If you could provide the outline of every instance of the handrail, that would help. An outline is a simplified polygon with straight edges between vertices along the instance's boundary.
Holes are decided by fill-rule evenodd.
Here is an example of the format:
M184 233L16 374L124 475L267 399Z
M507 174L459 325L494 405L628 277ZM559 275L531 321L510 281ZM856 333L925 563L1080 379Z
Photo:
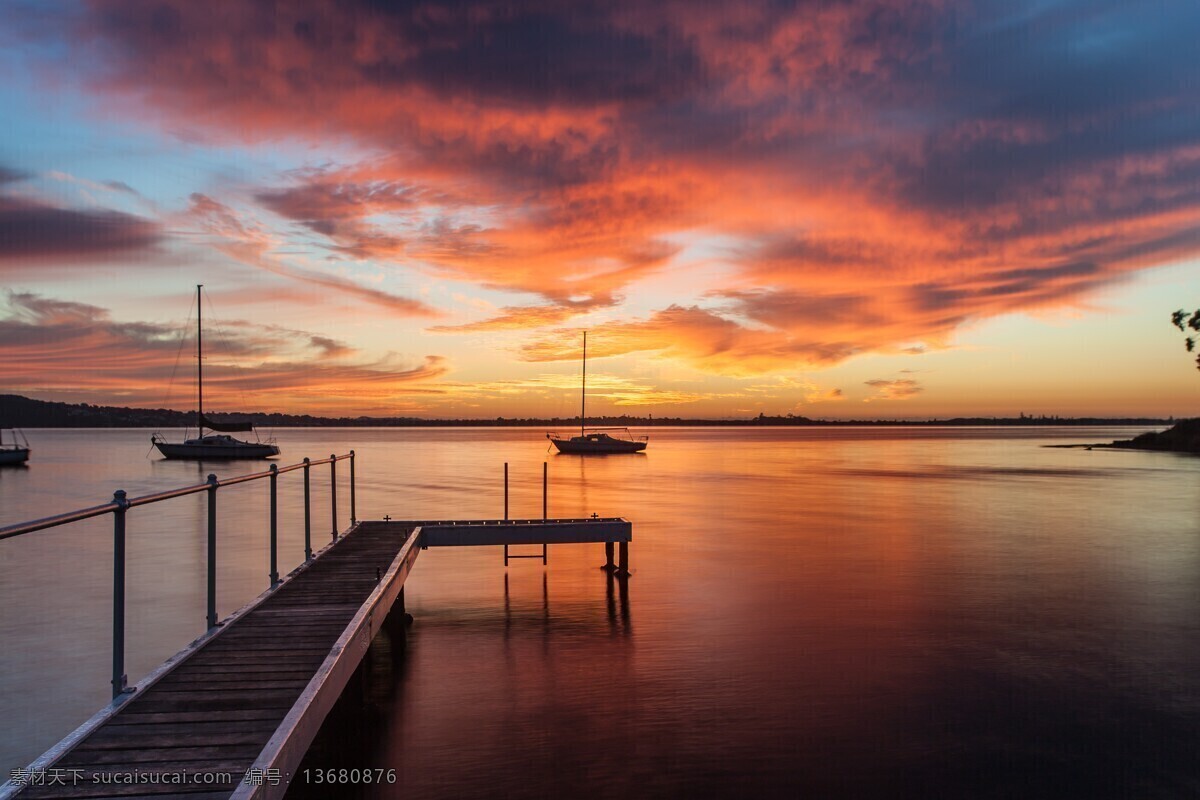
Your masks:
M110 513L117 509L117 503L110 502L101 505L80 509L22 523L0 527L0 540ZM212 484L202 483L128 499L126 507L136 507L208 490ZM279 474L353 458L355 453L351 452L346 454L279 467L277 473ZM217 480L216 487L227 486L267 478L272 474L272 470L266 470L261 472Z
M0 540L44 529L98 516L115 511L117 507L116 503L110 502L105 504L77 510L23 523L0 528Z
M165 500L196 493L206 490L209 486L208 482L172 490L168 490L136 498L129 499L127 502L130 507L146 505Z
M216 613L217 493L218 488L269 478L270 587L279 585L278 565L278 501L277 478L280 473L304 469L304 508L305 562L313 558L311 545L310 468L329 463L333 542L339 538L337 506L336 462L349 459L350 525L356 524L355 451L342 455L332 454L327 458L316 460L306 459L299 463L282 467L272 464L268 470L219 480L214 473L203 483L158 492L129 499L124 490L115 490L111 502L0 528L0 541L18 536L108 514L113 514L113 596L112 683L114 704L130 692L124 670L125 640L125 602L126 516L129 509L202 492L207 492L207 623L210 630L218 625Z

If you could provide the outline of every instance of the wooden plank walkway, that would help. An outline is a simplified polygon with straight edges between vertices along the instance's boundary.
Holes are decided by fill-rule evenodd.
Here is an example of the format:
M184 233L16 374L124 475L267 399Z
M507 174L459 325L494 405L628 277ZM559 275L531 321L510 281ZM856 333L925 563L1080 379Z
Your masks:
M16 790L13 782L0 787L0 798L158 798L181 797L187 800L281 798L323 720L340 695L400 593L419 551L426 547L604 542L610 569L614 543L620 543L624 570L632 525L619 517L563 520L509 520L361 522L278 585L148 676L129 700L107 708L30 766L37 782ZM262 782L245 782L248 772L262 778Z
M19 793L20 798L178 797L227 798L240 789L251 794L262 787L242 783L248 770L260 760L285 724L289 739L297 735L297 723L307 722L312 731L306 741L290 743L303 754L324 717L350 677L390 607L419 549L407 540L410 528L398 525L362 523L290 577L257 604L224 625L149 686L139 690L96 729L39 772L39 780L57 785L30 785ZM166 776L184 783L162 783Z

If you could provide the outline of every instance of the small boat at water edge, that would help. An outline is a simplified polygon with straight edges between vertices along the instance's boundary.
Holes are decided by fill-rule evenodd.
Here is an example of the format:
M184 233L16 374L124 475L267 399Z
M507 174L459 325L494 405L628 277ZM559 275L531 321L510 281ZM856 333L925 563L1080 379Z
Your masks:
M154 434L151 440L163 456L168 459L260 459L279 455L279 447L270 442L250 442L236 439L228 435L204 435L201 428L201 435L180 443L169 443L159 434Z
M170 443L159 433L152 434L152 443L166 459L210 460L217 459L261 459L279 455L280 450L272 440L251 442L237 439L226 434L236 432L254 432L254 425L248 422L217 422L205 417L203 410L203 375L202 360L201 285L197 285L197 381L198 401L197 420L198 436L179 443ZM211 433L205 436L206 427Z
M637 453L646 449L648 442L648 436L634 437L627 428L617 427L587 429L586 424L586 358L587 338L585 330L583 337L583 359L581 397L580 435L567 437L556 433L547 433L546 436L560 453L586 455ZM624 437L611 436L607 431L624 431Z
M0 466L23 465L28 461L30 450L28 443L23 433L16 429L0 429ZM9 441L5 442L4 430L9 430Z
M587 430L581 431L581 435L567 438L554 433L548 433L547 437L560 452L571 454L608 454L631 453L643 451L647 446L649 438L645 436L634 438L627 428L592 428ZM615 437L603 431L624 431L625 438Z

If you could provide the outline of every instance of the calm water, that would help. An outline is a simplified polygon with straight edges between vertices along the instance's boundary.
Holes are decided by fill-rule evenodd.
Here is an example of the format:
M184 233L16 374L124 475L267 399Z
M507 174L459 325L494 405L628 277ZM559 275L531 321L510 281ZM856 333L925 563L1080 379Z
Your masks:
M645 456L584 458L546 454L540 430L280 430L283 463L357 449L359 517L496 517L502 515L502 463L511 462L513 516L540 516L541 463L549 461L551 516L623 515L635 522L630 582L606 581L600 546L553 546L549 565L517 560L505 571L499 549L435 549L421 553L406 592L414 622L406 646L382 633L363 688L336 709L306 766L395 768L397 783L361 793L367 797L760 796L930 797L1192 796L1200 785L1200 459L1164 454L1041 448L1043 444L1128 438L1131 429L655 429ZM96 521L0 543L0 767L27 762L107 701L112 536L108 524ZM106 500L117 487L137 494L254 468L149 460L147 431L27 431L35 452L30 468L0 471L0 525ZM203 496L129 513L129 675L133 682L204 630ZM267 580L266 485L259 483L220 490L220 612L226 615L265 589ZM298 476L285 476L281 549L287 569L302 558ZM320 544L329 536L328 474L314 474L314 536ZM343 484L338 506L345 526L349 508ZM355 796L314 787L306 796Z

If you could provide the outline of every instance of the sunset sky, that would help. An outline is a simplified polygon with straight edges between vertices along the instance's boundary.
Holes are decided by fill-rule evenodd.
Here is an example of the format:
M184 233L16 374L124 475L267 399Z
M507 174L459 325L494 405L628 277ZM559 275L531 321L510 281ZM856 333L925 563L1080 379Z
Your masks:
M454 417L568 416L577 413L581 331L589 331L589 411L716 418L790 413L829 418L915 418L954 415L1200 415L1200 378L1169 313L1200 302L1200 5L1181 2L1014 0L987 2L474 2L0 1L0 391L62 401L194 408L194 340L194 284L205 283L207 405L216 410Z

